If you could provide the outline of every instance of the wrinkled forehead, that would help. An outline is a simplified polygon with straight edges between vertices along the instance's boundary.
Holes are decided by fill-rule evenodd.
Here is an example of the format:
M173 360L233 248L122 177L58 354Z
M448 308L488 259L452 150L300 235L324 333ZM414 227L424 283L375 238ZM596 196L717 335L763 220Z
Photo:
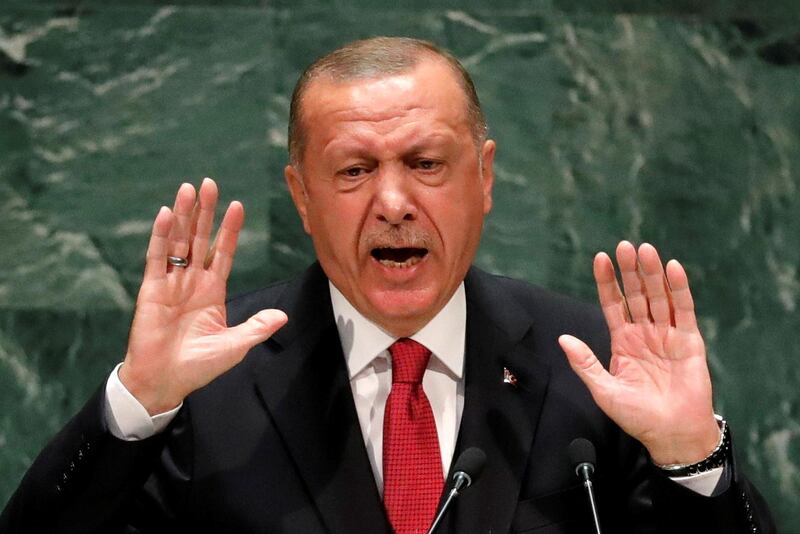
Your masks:
M423 110L453 123L459 122L468 125L468 103L466 95L451 67L443 61L434 58L418 62L414 67L398 72L343 80L333 76L321 75L310 82L303 96L301 119L306 130L310 132L332 120L382 121L415 110Z

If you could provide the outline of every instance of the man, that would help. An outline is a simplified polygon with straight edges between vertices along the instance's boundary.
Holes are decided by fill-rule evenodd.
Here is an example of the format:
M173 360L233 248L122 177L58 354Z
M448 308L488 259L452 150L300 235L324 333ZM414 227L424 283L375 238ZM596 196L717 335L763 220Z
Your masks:
M473 445L487 453L485 471L449 510L440 532L587 532L592 520L565 450L575 437L589 438L598 449L597 491L602 524L611 532L772 532L774 528L763 500L735 467L726 426L714 417L709 373L685 272L675 260L663 267L654 247L621 242L616 252L625 291L623 298L610 257L599 253L593 267L604 317L591 308L513 280L488 275L470 267L492 199L494 142L489 139L473 84L458 62L429 43L409 39L379 38L350 44L315 62L301 78L293 96L286 181L306 232L311 236L319 262L299 278L224 303L225 289L244 215L241 203L230 204L213 246L209 243L218 188L206 179L198 192L186 184L179 189L173 209L162 208L156 216L125 360L102 389L39 456L0 519L1 532L427 532L437 508L454 458Z

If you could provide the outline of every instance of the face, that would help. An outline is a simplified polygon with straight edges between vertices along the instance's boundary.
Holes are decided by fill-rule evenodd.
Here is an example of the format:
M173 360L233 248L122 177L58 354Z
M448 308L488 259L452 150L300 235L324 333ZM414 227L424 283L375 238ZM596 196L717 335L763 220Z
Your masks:
M495 146L490 140L477 149L469 124L466 98L450 68L443 61L433 58L424 60L408 73L381 78L342 83L324 79L312 81L304 98L302 119L306 134L306 144L300 168L288 166L285 170L288 185L306 231L311 236L318 259L330 280L362 314L395 336L409 336L421 328L446 304L462 280L477 250L484 217L491 209L492 168Z

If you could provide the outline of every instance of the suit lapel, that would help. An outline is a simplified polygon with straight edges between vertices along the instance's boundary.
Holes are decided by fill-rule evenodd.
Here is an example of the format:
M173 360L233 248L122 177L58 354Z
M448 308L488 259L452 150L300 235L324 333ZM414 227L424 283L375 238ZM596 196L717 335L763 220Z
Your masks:
M288 291L278 306L287 311L291 321L268 341L277 352L265 358L256 372L257 389L285 442L325 524L333 534L348 534L354 532L391 533L366 453L330 303L327 280L317 264ZM441 532L509 532L548 383L550 368L538 362L528 341L533 319L484 274L472 269L465 281L467 296L467 337L465 361L465 400L455 457L468 447L478 446L487 454L487 463L480 479L457 499ZM504 367L517 377L516 387L503 382Z
M539 363L527 342L532 320L524 310L516 305L511 295L498 294L498 285L489 281L487 275L473 269L466 279L467 305L467 346L465 358L465 402L454 463L460 452L472 446L480 447L486 454L487 462L482 475L475 484L457 499L448 523L450 532L508 532L510 527L549 380L549 367ZM504 367L516 377L516 386L504 382Z
M294 291L289 291L281 306L290 317L290 322L269 341L280 346L278 353L266 358L257 372L258 390L289 450L325 523L333 534L359 532L390 533L387 520L365 449L349 383L348 374L331 308L327 281L319 266L310 269Z

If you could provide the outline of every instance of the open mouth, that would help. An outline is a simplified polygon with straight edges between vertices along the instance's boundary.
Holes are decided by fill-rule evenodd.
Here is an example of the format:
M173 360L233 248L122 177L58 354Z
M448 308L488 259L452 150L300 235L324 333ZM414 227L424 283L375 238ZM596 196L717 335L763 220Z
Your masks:
M371 254L378 262L387 267L394 268L406 268L418 264L427 254L429 250L424 248L408 247L393 248L387 247L379 247L372 249Z

